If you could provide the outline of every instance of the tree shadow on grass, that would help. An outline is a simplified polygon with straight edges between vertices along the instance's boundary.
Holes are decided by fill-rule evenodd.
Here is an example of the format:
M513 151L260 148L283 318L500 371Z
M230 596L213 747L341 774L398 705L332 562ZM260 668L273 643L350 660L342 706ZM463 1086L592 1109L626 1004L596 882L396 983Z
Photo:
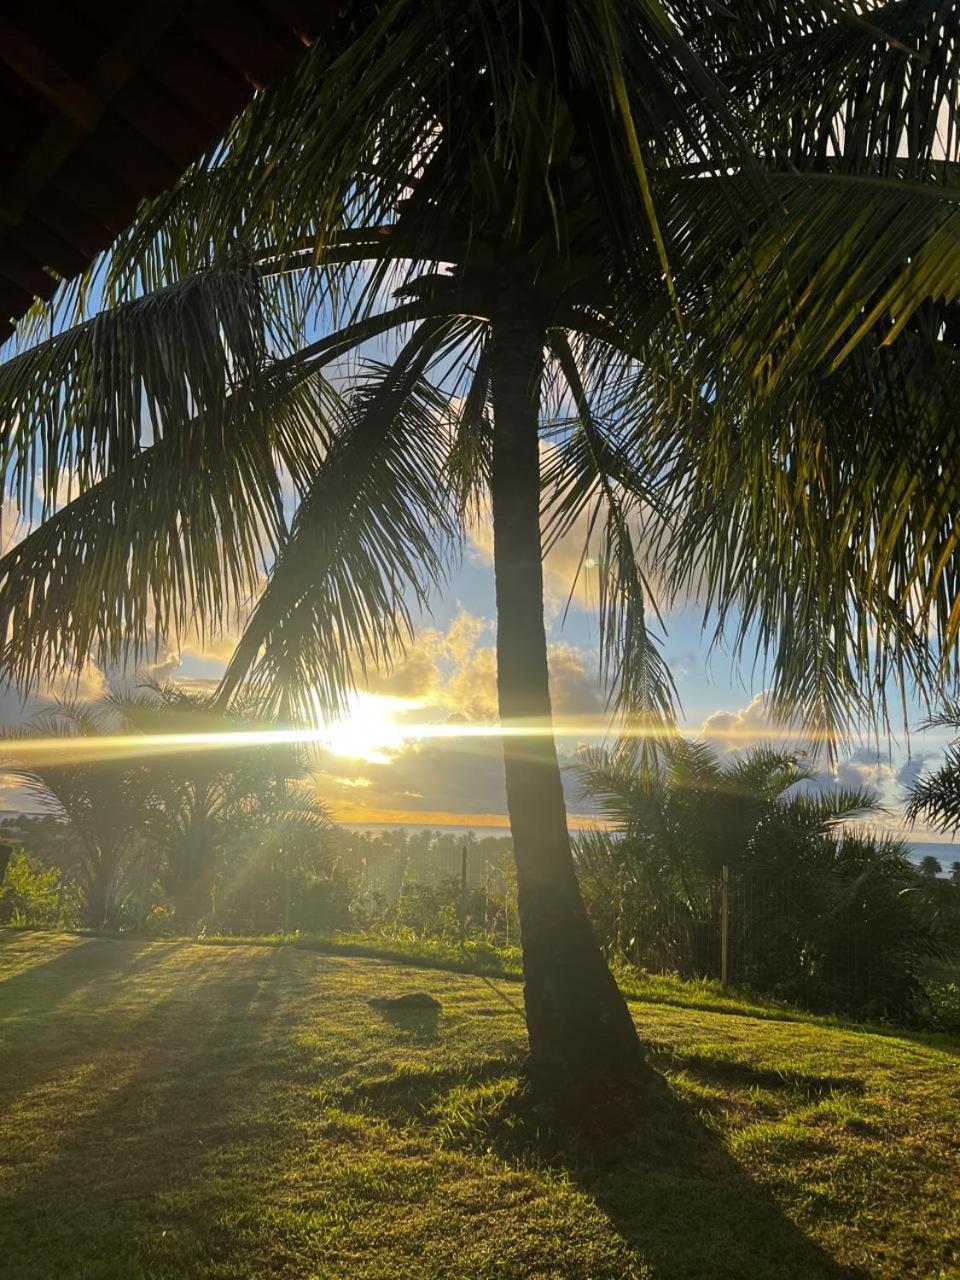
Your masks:
M621 1235L647 1263L658 1280L696 1280L726 1277L747 1280L866 1280L870 1273L840 1264L787 1216L770 1191L752 1178L727 1149L717 1132L689 1105L666 1088L658 1089L647 1113L611 1140L611 1150L587 1157L574 1149L562 1160L573 1181L597 1203Z
M798 1095L812 1102L838 1093L861 1097L866 1093L866 1086L862 1079L848 1075L813 1074L789 1069L780 1070L758 1067L752 1064L694 1053L680 1053L668 1047L654 1046L651 1056L653 1061L658 1067L684 1071L688 1075L709 1083L725 1083L740 1087L764 1089Z
M128 1041L157 1016L157 1006L149 999L153 984L166 963L175 956L181 944L105 944L92 940L17 974L0 985L0 1108L10 1107L27 1093L38 1093L49 1081L92 1067L100 1056L99 1019L122 996L130 997L123 1014Z
M121 985L126 984L137 971L159 963L181 944L159 944L151 942L117 941L99 938L83 938L0 981L0 1024L28 1016L32 1022L47 1015L95 984L106 998Z
M516 1168L546 1168L562 1175L593 1200L638 1258L638 1275L667 1280L868 1280L871 1273L839 1263L788 1217L769 1190L753 1179L729 1152L716 1130L656 1074L644 1104L633 1097L603 1108L600 1133L593 1116L586 1120L590 1137L577 1132L581 1118L566 1104L561 1115L550 1105L531 1105L516 1089L518 1062L492 1059L463 1073L424 1070L398 1077L379 1090L366 1088L343 1102L378 1114L393 1124L416 1123L436 1129L444 1145L496 1155Z

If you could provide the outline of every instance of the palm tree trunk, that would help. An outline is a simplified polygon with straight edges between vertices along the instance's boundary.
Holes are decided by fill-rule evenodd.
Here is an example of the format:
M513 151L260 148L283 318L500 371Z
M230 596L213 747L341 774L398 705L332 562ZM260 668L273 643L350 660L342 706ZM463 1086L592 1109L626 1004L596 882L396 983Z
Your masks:
M504 736L506 791L517 869L526 1016L533 1079L564 1087L575 1087L638 1074L644 1061L633 1021L593 935L576 879L551 719L541 557L538 422L542 375L544 329L518 292L506 284L492 330L492 388L494 435L491 483L497 613L498 696L501 721L505 727L520 725L540 730L529 736Z
M111 890L113 883L112 871L101 851L97 850L96 854L91 856L84 885L85 915L89 927L95 930L104 930L110 927Z

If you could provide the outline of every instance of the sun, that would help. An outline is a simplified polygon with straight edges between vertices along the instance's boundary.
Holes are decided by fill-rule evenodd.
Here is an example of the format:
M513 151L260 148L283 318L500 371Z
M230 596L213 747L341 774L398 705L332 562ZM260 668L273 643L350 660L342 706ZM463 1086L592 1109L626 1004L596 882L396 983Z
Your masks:
M387 764L404 749L411 736L410 726L400 722L399 717L415 709L418 704L409 699L363 692L354 694L344 717L324 727L320 736L321 745L334 755L374 764Z

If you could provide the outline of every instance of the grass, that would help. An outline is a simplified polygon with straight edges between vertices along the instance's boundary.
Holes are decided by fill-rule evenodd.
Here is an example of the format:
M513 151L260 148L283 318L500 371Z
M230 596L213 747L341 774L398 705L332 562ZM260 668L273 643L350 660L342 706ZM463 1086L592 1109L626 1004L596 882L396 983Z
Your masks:
M252 935L212 934L190 939L202 945L294 947L335 955L385 959L435 969L472 974L519 983L522 979L519 947L497 947L485 941L468 939L464 944L402 926L385 926L355 931L341 930L329 933ZM817 1025L866 1029L885 1035L891 1031L890 1024L871 1025L838 1015L810 1013L791 1004L741 988L724 988L718 980L705 978L685 979L672 974L651 973L626 964L614 968L620 986L629 1000L750 1016L761 1020L802 1021ZM916 1036L925 1043L950 1045L956 1038L929 1029Z
M644 1001L633 1008L670 1090L643 1124L613 1136L605 1149L586 1151L506 1111L524 1038L513 982L292 947L219 947L0 931L0 1276L28 1280L439 1280L548 1279L663 1280L960 1277L960 1094L957 1048L813 1023ZM443 1001L441 1015L379 1013L366 1003L372 995L426 989Z
M407 927L388 926L355 931L341 930L329 933L253 935L209 934L192 940L202 945L222 946L251 945L299 948L334 955L385 959L430 968L519 982L522 978L519 947L496 947L485 941L467 940L464 944L439 936L422 933ZM625 965L616 970L619 983L629 1000L743 1014L762 1019L797 1021L803 1020L820 1024L851 1025L836 1017L807 1013L789 1004L754 995L741 989L724 989L718 981L710 979L681 979L674 975L651 973Z

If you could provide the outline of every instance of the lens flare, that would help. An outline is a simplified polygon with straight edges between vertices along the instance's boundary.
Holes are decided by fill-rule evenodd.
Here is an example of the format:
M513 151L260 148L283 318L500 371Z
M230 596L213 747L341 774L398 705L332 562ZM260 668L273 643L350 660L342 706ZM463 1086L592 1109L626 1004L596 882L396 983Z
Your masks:
M616 738L639 739L662 736L662 730L632 726L616 726L605 720L573 718L546 722L473 723L457 721L398 721L383 713L394 708L382 704L376 710L366 705L360 713L322 726L158 734L131 734L10 738L0 745L0 769L4 759L38 763L70 763L168 755L183 751L197 752L291 745L315 746L320 752L371 763L389 763L395 756L420 742L511 738L530 739L553 735L557 740L584 742ZM800 746L805 741L824 742L796 728L765 727L759 734L756 727L711 732L710 738L734 744L773 741Z

